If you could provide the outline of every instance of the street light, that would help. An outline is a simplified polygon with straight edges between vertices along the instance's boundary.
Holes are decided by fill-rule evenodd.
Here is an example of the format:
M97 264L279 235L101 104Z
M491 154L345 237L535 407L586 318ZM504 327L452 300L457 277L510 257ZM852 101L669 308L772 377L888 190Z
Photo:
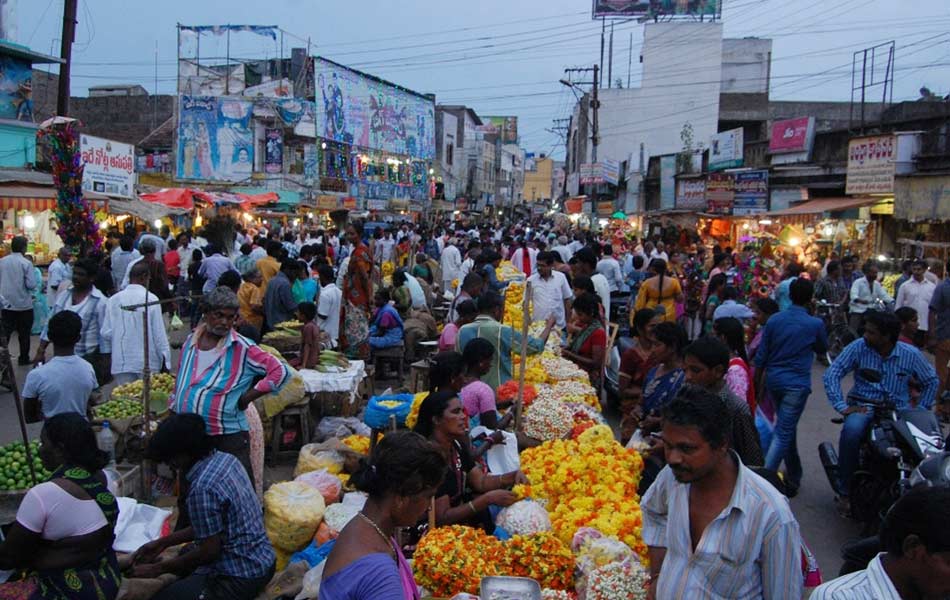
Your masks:
M559 83L572 88L576 86L571 82L563 78L559 80Z

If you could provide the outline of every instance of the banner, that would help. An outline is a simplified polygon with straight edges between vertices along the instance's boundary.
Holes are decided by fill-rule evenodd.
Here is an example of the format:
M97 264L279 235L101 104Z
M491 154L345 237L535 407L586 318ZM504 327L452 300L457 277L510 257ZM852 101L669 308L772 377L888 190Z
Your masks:
M676 189L676 183L675 179L676 171L676 155L666 155L660 157L660 210L675 209Z
M768 171L764 170L734 173L734 197L732 215L749 215L768 212Z
M773 122L771 130L769 149L770 154L801 152L809 152L814 135L814 117L802 117L798 118Z
M620 174L620 164L618 161L606 160L602 163L602 168L603 178L606 183L616 186L619 182Z
M252 174L254 145L250 121L253 106L252 102L234 98L202 96L179 96L179 115L176 160L176 179L183 180L218 181L238 182L249 178Z
M582 163L579 168L579 183L582 185L592 185L604 183L603 171L601 163Z
M283 129L271 128L265 129L265 145L264 168L266 173L275 174L282 172L283 142Z
M861 194L892 193L894 189L897 153L897 138L893 135L884 135L858 138L850 140L848 151L848 162L846 180L846 194Z
M356 210L358 206L357 198L351 196L343 197L343 208L347 210Z
M318 156L316 144L309 143L304 145L304 168L303 172L304 178L304 182L308 184L315 182L318 176Z
M339 208L339 197L334 195L318 195L316 198L316 208L319 210L331 211Z
M730 215L732 211L735 195L735 180L732 174L722 173L712 173L707 176L706 189L706 194L707 212L715 214Z
M429 160L435 156L435 106L433 100L373 77L355 71L322 58L316 58L314 64L317 86L317 106L316 115L318 136L338 142Z
M594 19L607 18L651 17L665 15L720 15L720 0L594 0L592 14Z
M607 217L611 216L614 212L614 200L607 200L605 201L598 201L596 204L596 212L598 216L603 217Z
M34 110L32 96L32 66L30 62L10 56L0 56L0 118L5 119L30 122L34 122Z
M134 185L135 181L134 168L134 146L83 134L80 137L80 149L84 166L83 171L82 190L129 198L134 197Z
M488 116L486 117L481 117L483 124L482 131L490 133L497 133L500 139L503 144L518 144L518 116Z
M712 136L710 146L708 166L709 172L731 168L741 167L743 163L744 135L742 127L718 133Z
M682 210L695 210L702 211L706 209L706 182L702 179L682 179L676 181L676 193L675 208Z

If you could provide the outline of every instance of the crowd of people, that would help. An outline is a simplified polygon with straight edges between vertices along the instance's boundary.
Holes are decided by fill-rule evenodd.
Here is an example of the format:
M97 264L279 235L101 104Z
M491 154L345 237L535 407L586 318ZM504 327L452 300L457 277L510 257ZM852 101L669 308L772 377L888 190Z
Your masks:
M78 580L110 597L118 576L103 541L116 523L86 418L98 386L135 380L144 368L174 370L178 380L168 404L172 412L150 441L149 456L174 466L182 477L182 507L189 526L140 550L135 573L145 578L172 572L183 576L162 598L255 598L274 572L274 558L265 539L254 485L262 476L254 440L261 427L253 400L282 388L290 378L289 364L259 346L263 335L288 321L301 321L302 349L293 366L311 369L327 347L363 360L392 347L412 358L418 341L439 339L430 368L431 394L423 401L413 431L385 437L351 480L370 497L362 513L344 531L327 561L320 598L411 598L414 585L394 529L465 523L492 531L496 510L517 500L510 488L527 480L519 470L494 473L485 468L484 453L496 444L538 444L509 431L512 413L496 391L515 377L514 354L542 352L553 337L604 398L615 399L620 415L619 442L641 441L648 447L640 488L654 597L797 598L814 580L806 546L788 502L804 483L796 432L812 390L814 362L827 356L830 313L850 324L855 336L824 372L823 384L829 403L844 419L839 448L838 509L849 513L849 485L871 417L862 402L885 390L897 407L933 408L946 388L950 343L950 281L922 260L907 263L892 295L882 286L876 261L833 256L805 265L767 245L735 250L678 230L649 238L568 229L549 222L467 225L366 224L356 221L340 229L234 227L232 240L202 232L143 231L111 236L104 252L75 259L65 249L50 268L45 294L20 237L0 263L3 329L19 336L19 363L33 365L22 392L33 419L45 419L44 448L55 480L31 490L10 536L0 548L0 563L22 565L20 550L72 536L88 537L87 553L41 560L39 585L60 590L62 570L83 564ZM942 570L916 566L936 564L945 547L946 522L912 517L899 521L889 515L882 532L882 552L862 575L828 583L815 592L817 598L903 597L906 590L941 590ZM507 278L499 276L502 262L528 284L531 322L541 323L528 338L505 322ZM39 514L60 489L75 501L97 501L80 531ZM192 328L174 365L165 325L177 321ZM890 511L905 515L945 492L909 494ZM873 388L858 377L850 393L840 389L845 375L870 368L882 374ZM164 549L194 541L195 552L163 558ZM31 358L29 339L39 317L39 347ZM473 442L468 433L477 426L488 430Z

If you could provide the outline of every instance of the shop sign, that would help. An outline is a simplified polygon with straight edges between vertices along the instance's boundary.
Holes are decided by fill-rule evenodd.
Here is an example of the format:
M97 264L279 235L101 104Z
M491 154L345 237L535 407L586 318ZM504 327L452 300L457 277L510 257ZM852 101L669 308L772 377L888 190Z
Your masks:
M708 170L713 171L741 167L743 163L744 141L744 135L742 127L714 134L711 139Z
M618 185L620 176L620 165L619 161L607 160L602 163L602 171L605 182L614 186Z
M265 131L265 146L264 169L266 173L281 173L282 169L283 145L283 133L282 129L274 128L267 128Z
M596 209L597 215L603 217L612 215L614 211L614 203L611 199L606 201L598 201L596 204Z
M768 170L763 170L734 173L734 197L732 215L748 215L768 212Z
M531 211L534 216L539 216L543 215L546 211L546 207L542 204L533 204Z
M580 180L579 179L581 185L591 185L604 183L603 168L601 163L582 163L579 168Z
M389 201L389 206L391 210L396 211L408 210L409 206L409 202L406 200L394 199Z
M389 204L390 203L386 200L371 199L367 201L367 209L373 211L384 211L388 209Z
M88 135L81 135L81 156L84 164L82 186L82 190L129 198L134 195L134 146Z
M712 173L707 176L706 189L706 194L707 212L714 214L719 214L728 215L732 213L732 209L735 197L735 180L732 174L722 173Z
M769 154L809 152L814 136L814 125L815 121L813 117L803 117L799 118L777 121L772 124L769 148Z
M676 183L675 179L676 169L676 155L666 155L660 157L660 210L675 209L676 189Z
M328 211L335 210L339 207L339 197L332 195L318 195L316 201L316 208L319 210L324 210Z
M849 141L846 183L846 194L852 194L892 193L894 189L894 183L896 171L897 145L896 136L891 135L856 138Z
M676 197L675 206L677 209L690 210L704 210L706 207L706 182L702 179L681 179L676 182Z
M899 177L895 183L895 218L911 221L946 221L950 216L950 176L928 176L924 177Z
M565 201L564 205L566 214L579 214L583 212L583 208L585 197L581 195L580 197L570 198Z
M409 202L409 208L410 212L419 213L423 212L424 208L423 204L418 202Z
M344 209L349 210L356 210L358 206L357 198L350 196L348 196L343 198L342 204Z

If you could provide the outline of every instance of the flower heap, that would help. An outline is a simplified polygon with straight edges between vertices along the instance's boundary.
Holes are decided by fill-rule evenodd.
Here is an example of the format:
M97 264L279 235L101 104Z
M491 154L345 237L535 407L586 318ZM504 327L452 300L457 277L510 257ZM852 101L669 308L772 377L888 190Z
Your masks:
M569 434L574 424L573 414L569 406L555 399L547 398L539 399L533 402L525 413L523 431L527 436L544 441L556 440L564 437Z
M894 273L888 275L884 277L881 283L886 292L892 297L896 297L896 293L895 289L897 280L901 277L902 273Z
M528 356L527 363L527 371L525 375L525 381L529 384L538 384L547 382L547 374L542 366L541 357L536 355ZM515 355L513 358L514 373L513 374L513 380L519 380L520 376L521 360L521 356Z
M80 147L80 135L77 128L80 122L74 120L55 124L38 132L38 138L45 141L50 150L50 158L54 185L57 189L56 220L59 226L57 232L66 246L76 248L99 248L103 241L91 206L82 196L82 183L84 167Z
M413 430L418 420L420 408L423 401L428 396L428 392L421 392L416 394L415 393L411 407L406 419L405 424L408 429Z
M600 403L595 390L587 381L565 380L550 385L539 385L537 389L537 394L539 399L553 400L569 403L583 404L598 410L600 409Z
M631 561L611 563L596 569L588 575L586 593L586 600L646 600L649 578L643 566Z
M499 569L501 575L533 578L544 588L563 590L572 589L575 560L569 546L551 532L542 532L527 536L517 535L503 543L503 551L502 564Z
M566 359L544 353L541 358L541 364L546 374L549 383L555 383L559 381L574 380L588 383L589 379L588 373L574 363Z
M511 326L516 332L521 332L523 328L523 321L524 317L523 306L525 287L523 283L513 281L509 283L505 291L505 302L503 323Z
M615 537L627 544L645 561L648 552L641 535L642 519L637 492L637 487L643 467L643 460L637 452L624 449L613 437L612 431L605 425L598 425L584 432L575 440L553 440L524 451L521 456L522 471L534 484L530 486L516 486L515 493L520 496L546 500L554 531L565 543L570 542L576 531L582 527L592 527L606 535Z
M544 600L574 600L577 598L577 594L569 591L548 589L543 589L541 598Z
M505 383L500 385L496 390L498 400L503 402L507 401L514 402L517 398L519 387L519 383L515 378ZM537 389L531 383L526 383L523 395L523 406L528 408L538 395Z
M341 439L341 442L350 449L361 454L369 454L370 446L370 437L354 434Z
M561 356L561 330L555 326L551 331L545 345L544 353L556 356ZM546 326L545 321L534 321L529 327L529 335L536 338L540 338Z

